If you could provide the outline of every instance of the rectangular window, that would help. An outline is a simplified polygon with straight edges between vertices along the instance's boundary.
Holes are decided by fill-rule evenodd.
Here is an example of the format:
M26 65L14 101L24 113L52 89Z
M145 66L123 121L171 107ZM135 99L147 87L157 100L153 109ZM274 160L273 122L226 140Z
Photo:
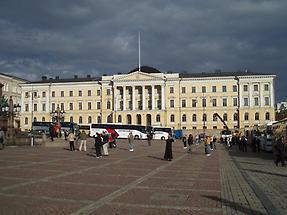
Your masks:
M206 107L206 99L204 97L202 100L202 107Z
M97 109L101 109L101 102L97 102Z
M174 93L174 87L170 87L170 93Z
M61 103L60 106L61 110L65 111L64 110L64 103Z
M73 110L73 103L69 103L69 109L72 110Z
M212 106L215 107L217 106L217 100L218 99L214 98L212 100Z
M29 110L29 105L27 104L25 104L25 111L28 112Z
M34 104L34 111L37 111L37 104Z
M223 85L225 86L222 86L222 92L227 92L227 86Z
M260 98L256 97L254 99L254 104L255 106L259 106L259 99Z
M212 86L212 92L216 92L216 86Z
M248 92L248 85L243 85L243 90L244 92Z
M90 102L88 102L88 110L91 110L92 108L92 103Z
M91 96L92 95L91 90L88 90L88 96Z
M29 96L29 92L25 92L25 98L28 98Z
M196 87L194 85L192 88L192 93L196 93Z
M157 100L157 105L158 109L161 109L161 100Z
M37 92L33 92L33 97L36 98L38 97Z
M255 86L254 84L254 91L257 92L259 91L257 83Z
M237 92L237 85L233 85L233 92Z
M236 107L238 106L237 100L239 100L237 98L233 98L233 106L237 106Z
M83 109L82 104L82 102L80 102L79 105L79 110L82 110Z
M73 97L73 91L69 91L69 96L72 97Z
M269 106L270 104L270 102L269 97L266 97L264 98L265 102L265 106Z
M244 100L244 106L248 106L249 105L248 98L244 98L243 102Z
M223 98L222 100L223 104L222 102L223 107L226 107L227 105L227 98Z
M202 93L206 93L206 86L202 86Z
M197 100L196 99L192 99L192 107L196 107Z
M55 91L52 91L52 97L55 97ZM34 96L35 98L35 95Z
M170 100L170 108L174 108L174 100Z
M182 107L185 108L186 106L186 100L182 100Z
M109 89L107 89L107 95L109 96L111 94L111 90Z
M64 97L64 91L61 91L61 97Z
M42 105L42 111L46 111L46 104L44 102Z
M80 91L82 90L78 91L78 96L81 97L82 97L82 91Z
M42 92L42 97L45 98L46 96L46 92Z
M185 94L186 92L186 87L182 87L182 93Z
M101 91L99 90L97 90L97 96L101 96Z
M132 101L130 101L128 102L129 110L132 110ZM153 109L149 106L150 108L148 109ZM151 101L148 102L151 103Z
M268 84L264 84L264 91L269 91L269 85Z
M111 109L111 102L109 101L107 101L107 109Z
M52 111L56 110L55 109L55 103L52 103L51 106Z

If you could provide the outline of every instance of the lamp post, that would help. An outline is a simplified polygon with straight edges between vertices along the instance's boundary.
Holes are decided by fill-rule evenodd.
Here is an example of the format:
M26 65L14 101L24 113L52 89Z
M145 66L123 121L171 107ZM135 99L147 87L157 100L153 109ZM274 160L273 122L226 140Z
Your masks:
M237 127L239 131L240 129L240 114L239 116L240 112L240 85L238 76L235 76L234 80L238 81L237 82Z
M60 122L63 122L64 120L65 115L65 111L60 109L59 105L58 104L56 110L53 110L50 114L52 118L52 122L55 122L57 127L58 127L59 131L58 133L58 137L60 137L61 132L60 131Z
M8 102L9 103L3 104L1 106L1 116L5 119L7 128L7 142L11 144L15 142L15 134L14 121L14 117L19 115L21 108L21 107L18 103L18 105L13 104L13 100L11 95Z

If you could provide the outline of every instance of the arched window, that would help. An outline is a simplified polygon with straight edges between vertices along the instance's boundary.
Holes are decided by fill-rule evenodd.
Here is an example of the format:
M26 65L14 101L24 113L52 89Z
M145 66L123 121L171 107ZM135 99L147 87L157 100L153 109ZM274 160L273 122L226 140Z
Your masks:
M34 116L33 122L37 122L37 118L35 117Z
M137 124L140 125L141 125L141 115L139 114L138 113L136 117L137 119Z
M73 117L71 116L70 118L70 122L73 122Z
M25 117L25 122L24 122L26 126L28 123L28 117Z
M130 114L128 114L127 117L127 124L132 124L132 118Z
M247 121L249 120L249 115L250 114L246 113L244 115L244 120Z
M192 121L195 122L197 121L197 117L196 114L193 114L192 117Z
M112 114L111 114L107 116L107 123L112 123L113 121Z
M97 123L101 123L101 116L98 116L97 119Z
M42 117L42 122L45 122L45 117Z
M265 114L265 120L270 120L270 114L271 113L267 112Z
M217 121L217 115L215 114L213 114L213 120L214 122Z
M223 116L223 120L226 121L228 120L227 113L224 113Z
M234 113L233 117L233 121L238 121L238 114L236 113Z
M206 120L207 122L207 116L204 112L202 120L205 122Z
M259 120L259 113L257 111L255 114L255 120Z
M80 116L79 119L79 124L82 124L82 116Z
M186 114L183 114L182 117L182 122L186 122Z
M92 117L90 116L88 116L88 122L89 124L92 123Z
M118 122L121 123L122 121L122 116L120 115L118 115Z
M170 122L174 122L175 121L175 117L174 114L171 114L170 117Z
M160 114L157 114L156 117L156 122L160 122Z

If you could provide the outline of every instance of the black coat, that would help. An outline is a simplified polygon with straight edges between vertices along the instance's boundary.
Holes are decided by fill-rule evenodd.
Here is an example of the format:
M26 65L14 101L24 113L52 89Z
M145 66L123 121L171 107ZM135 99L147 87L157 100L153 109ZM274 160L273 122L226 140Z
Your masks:
M166 146L165 150L164 159L173 159L172 148L172 142L174 142L174 140L172 139L167 139L166 142Z

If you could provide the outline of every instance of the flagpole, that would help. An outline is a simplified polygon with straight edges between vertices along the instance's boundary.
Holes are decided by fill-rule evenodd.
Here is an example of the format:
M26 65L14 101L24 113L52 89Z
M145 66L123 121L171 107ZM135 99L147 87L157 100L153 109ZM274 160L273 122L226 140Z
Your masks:
M138 33L138 48L139 62L138 61L139 65L138 68L139 66L139 73L141 70L141 57L140 53L141 55L140 50L140 30Z

